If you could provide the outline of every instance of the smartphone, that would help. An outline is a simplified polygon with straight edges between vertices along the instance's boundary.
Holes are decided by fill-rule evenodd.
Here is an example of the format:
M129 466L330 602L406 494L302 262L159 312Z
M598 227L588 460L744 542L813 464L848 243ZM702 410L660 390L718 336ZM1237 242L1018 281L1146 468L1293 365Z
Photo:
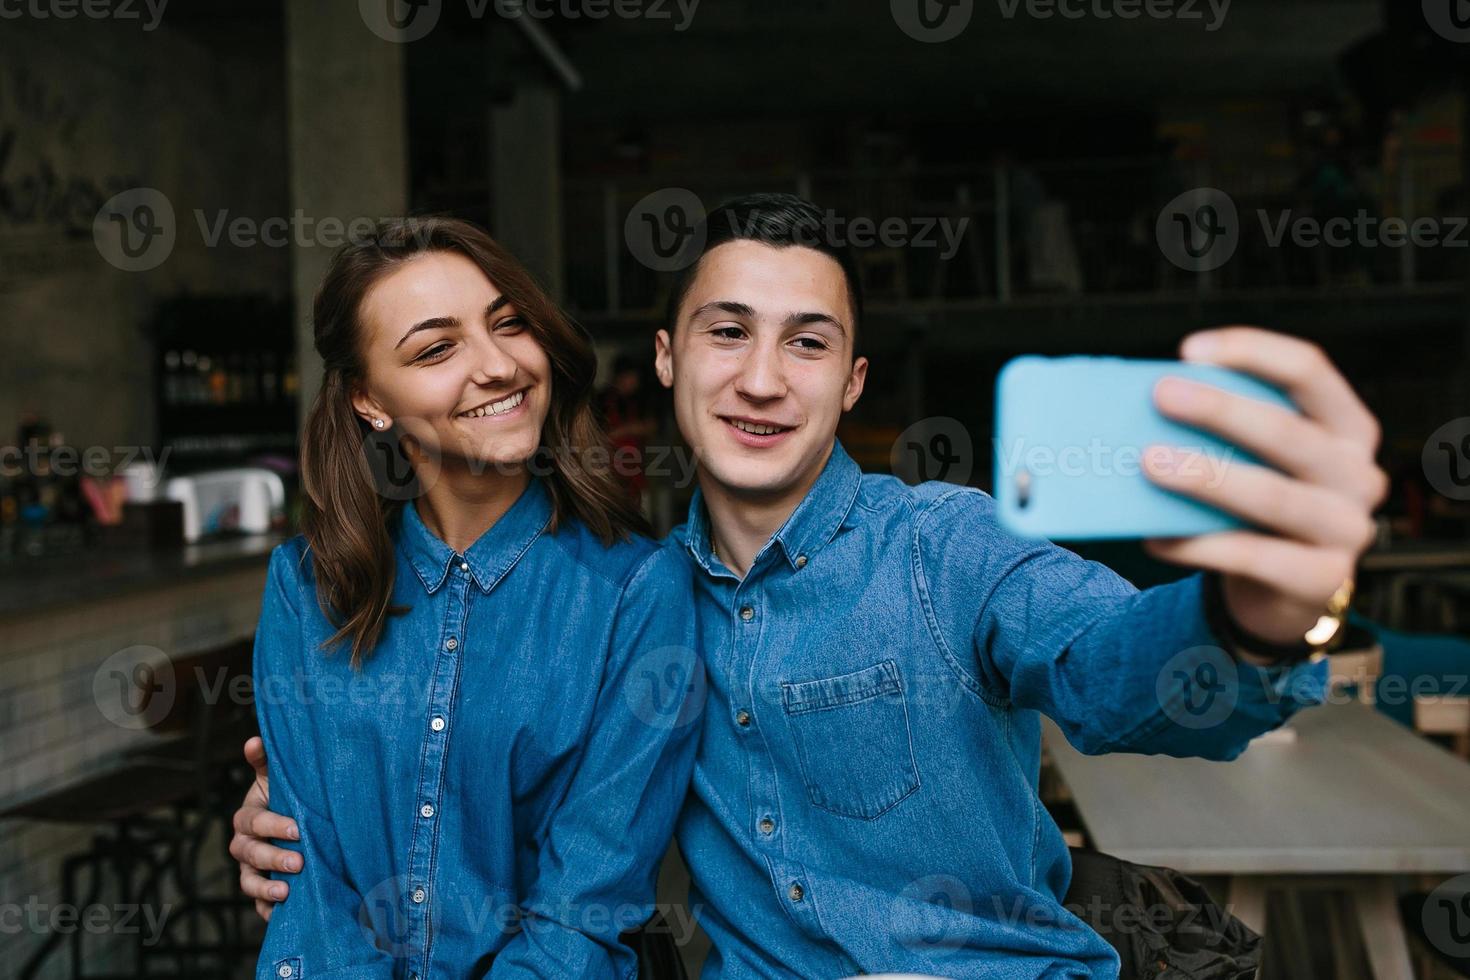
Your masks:
M1282 391L1259 379L1216 366L1170 361L1077 356L1057 358L1026 356L1011 360L1002 368L997 385L994 490L1000 523L1011 532L1025 537L1070 540L1093 540L1195 535L1243 527L1243 521L1218 509L1154 485L1143 472L1143 452L1152 445L1166 445L1185 452L1182 466L1194 466L1210 480L1219 480L1230 463L1260 463L1253 456L1213 435L1168 419L1153 406L1153 390L1163 376L1182 377L1296 411Z

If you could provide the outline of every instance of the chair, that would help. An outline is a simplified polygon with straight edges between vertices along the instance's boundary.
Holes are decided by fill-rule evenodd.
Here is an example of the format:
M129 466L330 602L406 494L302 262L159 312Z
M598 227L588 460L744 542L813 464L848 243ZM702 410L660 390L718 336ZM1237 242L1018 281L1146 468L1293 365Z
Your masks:
M1450 737L1455 752L1466 759L1470 759L1470 697L1430 696L1416 696L1414 704L1414 728L1422 734Z
M127 756L121 765L0 813L0 817L101 827L86 850L67 856L62 863L62 904L80 908L95 904L109 872L117 881L119 903L162 908L174 889L181 898L154 945L140 931L132 948L132 977L154 975L148 964L161 958L173 961L173 973L194 977L229 976L242 949L242 915L249 905L242 895L205 899L198 884L198 858L212 828L222 830L222 844L227 848L230 810L242 789L234 752L253 725L252 699L229 700L236 677L250 675L253 637L169 661L172 683L144 684L139 716L152 719L147 730L161 740ZM22 966L18 975L25 980L36 976L69 935L57 930ZM103 975L85 972L81 929L69 933L70 977L97 980ZM206 915L215 926L214 939L206 938L201 929ZM81 885L83 873L89 874L84 898ZM170 702L153 701L163 693Z

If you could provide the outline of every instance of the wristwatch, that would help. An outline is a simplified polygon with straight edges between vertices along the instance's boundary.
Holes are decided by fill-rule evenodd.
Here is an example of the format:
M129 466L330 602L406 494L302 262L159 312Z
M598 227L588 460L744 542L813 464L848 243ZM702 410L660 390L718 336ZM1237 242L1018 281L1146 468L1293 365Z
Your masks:
M1310 659L1314 661L1325 656L1340 645L1347 631L1347 618L1354 592L1353 578L1346 579L1328 599L1323 613L1314 626L1308 629L1299 643L1281 644L1264 639L1241 627L1230 613L1224 598L1222 577L1218 573L1210 572L1205 575L1204 592L1205 619L1208 626L1228 647L1282 663L1292 663Z

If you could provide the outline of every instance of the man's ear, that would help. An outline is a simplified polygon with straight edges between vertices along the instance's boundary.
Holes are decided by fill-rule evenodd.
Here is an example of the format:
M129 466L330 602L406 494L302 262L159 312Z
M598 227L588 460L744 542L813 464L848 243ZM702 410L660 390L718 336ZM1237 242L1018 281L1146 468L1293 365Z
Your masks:
M661 329L656 332L655 339L655 369L658 379L664 388L673 388L673 365L672 342L669 333L666 329Z
M844 392L843 403L843 411L846 412L852 409L858 400L864 388L868 364L868 359L864 357L856 357L853 362Z

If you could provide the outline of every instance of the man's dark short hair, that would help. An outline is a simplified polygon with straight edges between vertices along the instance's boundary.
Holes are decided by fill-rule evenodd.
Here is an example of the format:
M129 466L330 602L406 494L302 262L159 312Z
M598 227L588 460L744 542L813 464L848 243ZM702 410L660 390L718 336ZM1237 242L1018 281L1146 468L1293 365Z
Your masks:
M781 193L757 193L733 199L718 206L701 221L690 238L691 253L682 257L687 260L675 275L666 316L667 327L672 331L676 328L679 310L696 276L703 257L719 246L737 240L754 241L778 248L797 247L809 248L828 256L838 263L845 277L854 322L850 326L855 346L857 323L863 312L862 290L854 252L845 244L836 244L829 237L826 213L811 202L793 194Z

